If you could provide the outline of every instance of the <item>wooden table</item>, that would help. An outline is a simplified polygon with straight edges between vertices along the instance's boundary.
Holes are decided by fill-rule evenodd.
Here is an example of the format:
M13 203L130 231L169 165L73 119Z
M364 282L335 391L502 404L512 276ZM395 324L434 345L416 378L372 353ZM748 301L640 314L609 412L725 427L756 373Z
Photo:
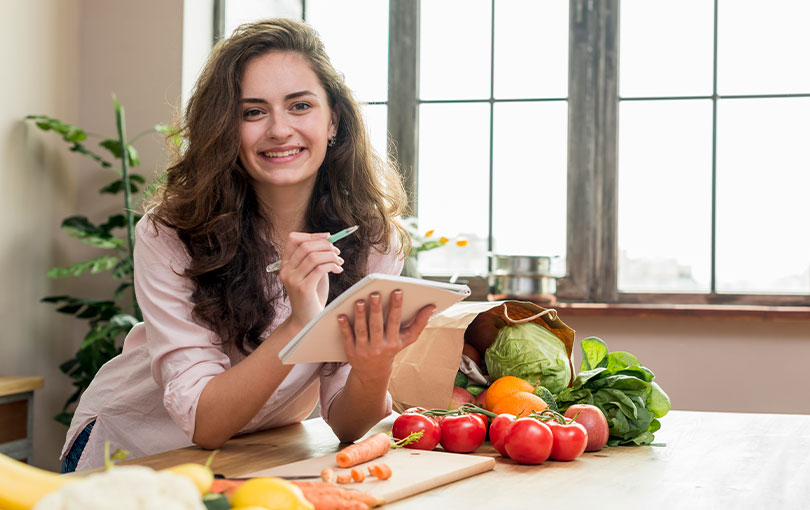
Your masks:
M0 376L0 452L16 459L26 461L33 455L33 405L34 391L43 387L43 377L7 376Z
M385 510L423 510L436 508L497 510L532 508L634 508L677 509L810 508L810 415L788 415L671 411L662 421L662 427L655 439L667 446L618 447L587 454L569 463L548 461L539 466L522 466L502 458L486 443L475 453L498 458L494 470L386 505ZM213 470L231 477L311 457L336 452L341 446L322 419L313 419L300 424L234 438L224 445L213 461ZM125 462L161 468L185 462L204 462L210 453L195 446ZM390 431L393 416L377 425L373 431Z

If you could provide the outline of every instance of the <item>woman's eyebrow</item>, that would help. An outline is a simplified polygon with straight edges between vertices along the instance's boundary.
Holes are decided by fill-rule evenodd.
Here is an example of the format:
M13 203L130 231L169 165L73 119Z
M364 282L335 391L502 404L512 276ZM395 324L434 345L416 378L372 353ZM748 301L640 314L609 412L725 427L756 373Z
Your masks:
M294 92L286 95L284 99L287 100L293 99L305 96L318 96L314 92L307 90L300 91ZM253 103L268 104L268 101L262 98L242 98L238 101L241 103Z

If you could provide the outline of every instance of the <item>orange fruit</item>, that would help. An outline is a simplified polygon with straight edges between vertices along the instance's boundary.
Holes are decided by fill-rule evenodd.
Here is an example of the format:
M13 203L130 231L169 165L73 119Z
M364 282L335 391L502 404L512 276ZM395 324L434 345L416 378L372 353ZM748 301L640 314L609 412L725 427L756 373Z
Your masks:
M508 395L519 391L523 391L531 393L534 389L533 385L527 381L518 377L512 376L504 376L497 379L487 388L486 399L486 408L494 412L493 410L498 401Z
M533 411L538 413L548 407L545 401L541 398L528 391L518 391L505 396L497 401L493 408L489 408L492 412L499 414L508 413L517 416L525 416Z

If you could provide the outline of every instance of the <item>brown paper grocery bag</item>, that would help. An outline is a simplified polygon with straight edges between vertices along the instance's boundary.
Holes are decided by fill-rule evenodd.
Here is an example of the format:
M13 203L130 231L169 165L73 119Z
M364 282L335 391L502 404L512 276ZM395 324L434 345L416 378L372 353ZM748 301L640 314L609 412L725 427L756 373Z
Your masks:
M513 321L527 318L547 310L531 302L509 300L480 302L468 301L457 303L433 317L417 341L399 353L395 360L389 386L395 411L401 412L410 407L447 408L451 399L454 380L459 368L466 330L471 323L476 322L465 340L483 353L493 340L499 329L509 324L506 316ZM575 332L560 320L555 310L550 309L547 314L532 320L553 332L565 345L571 366L572 378L574 373L572 357Z

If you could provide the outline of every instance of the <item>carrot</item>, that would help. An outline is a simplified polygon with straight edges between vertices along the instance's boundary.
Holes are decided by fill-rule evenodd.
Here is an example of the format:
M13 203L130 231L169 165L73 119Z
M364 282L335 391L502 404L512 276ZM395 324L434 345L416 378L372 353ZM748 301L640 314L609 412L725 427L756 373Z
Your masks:
M301 481L293 481L302 491L307 499L315 506L316 510L366 510L381 505L384 501L370 494L354 490L350 490L328 483L323 482Z
M392 471L390 467L386 464L373 464L368 467L369 473L372 476L374 476L380 480L384 480L389 479L392 475Z
M242 485L246 481L242 480L215 479L210 487L209 492L217 493L227 495L225 496L230 497L237 488Z
M353 468L351 471L351 475L354 482L363 482L365 478L365 475L361 469L357 468Z
M329 482L334 483L336 480L336 476L335 471L329 468L324 468L321 473L321 478L323 482Z
M389 437L384 433L377 433L362 441L351 445L338 452L336 460L338 466L344 468L352 467L359 464L369 461L382 456L390 449L391 445Z
M336 478L336 482L339 484L344 484L351 483L352 481L352 475L350 474L338 474Z

